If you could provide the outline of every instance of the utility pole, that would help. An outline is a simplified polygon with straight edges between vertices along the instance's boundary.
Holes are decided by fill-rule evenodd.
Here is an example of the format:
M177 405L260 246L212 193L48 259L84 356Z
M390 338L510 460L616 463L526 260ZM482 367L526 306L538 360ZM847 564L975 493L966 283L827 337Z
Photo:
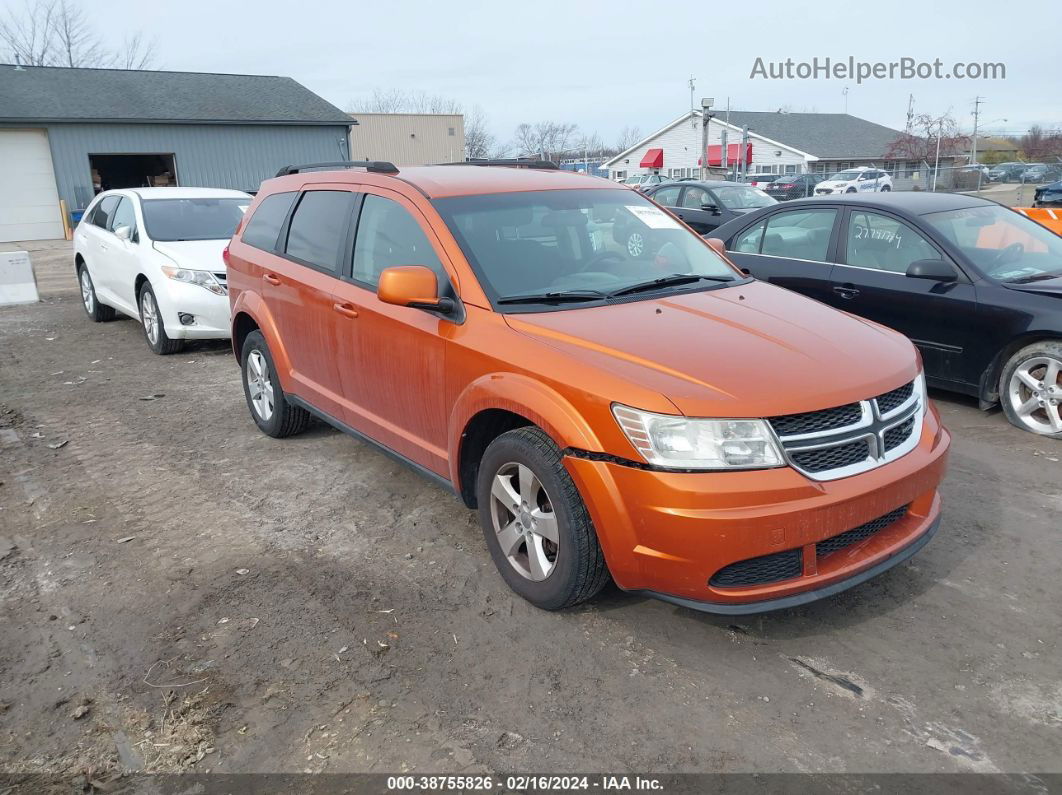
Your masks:
M844 113L847 114L848 112L848 97L849 89L846 85L842 91L844 99Z
M695 90L695 78L692 74L688 81L690 92L690 106L691 112L696 109L694 104ZM696 126L696 121L695 117L692 117L693 125L694 129Z
M938 121L938 134L936 142L936 150L933 174L932 192L935 192L937 183L937 177L939 170L940 146L943 128L944 117L942 115Z
M731 176L728 146L729 116L730 108L730 100L728 96L725 118L725 123L721 131L721 164L725 170L724 176L728 178Z
M914 100L913 93L909 95L909 98L906 121L905 134L909 136L913 127L913 114Z
M977 96L974 101L973 118L974 119L972 140L971 163L977 163L977 138L979 122L979 106L984 103L984 98Z
M749 129L748 125L744 125L742 132L742 140L739 152L739 159L742 181L747 174L747 161L746 154L748 150Z
M714 98L706 98L701 99L702 132L701 155L702 178L706 179L708 175L708 169L709 125L713 114L710 113L710 109L714 103Z

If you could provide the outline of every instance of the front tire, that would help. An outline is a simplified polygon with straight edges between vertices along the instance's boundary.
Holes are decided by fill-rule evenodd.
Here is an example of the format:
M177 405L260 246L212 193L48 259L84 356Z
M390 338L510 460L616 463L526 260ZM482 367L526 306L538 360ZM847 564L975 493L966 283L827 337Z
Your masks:
M891 191L891 187L887 185L880 187L880 192L889 192Z
M1000 401L1007 419L1018 428L1053 439L1062 439L1062 342L1040 342L1025 347L1012 356L1003 369L999 389Z
M138 302L140 309L140 317L146 339L152 351L159 355L169 355L180 351L183 347L184 341L179 339L175 340L168 337L158 304L150 283L145 281L140 291Z
M92 280L86 264L80 264L78 271L79 284L85 310L89 317L95 322L105 322L113 320L116 314L114 308L101 304L97 298Z
M535 427L524 427L502 434L489 445L480 463L477 484L477 497L482 528L491 555L502 577L513 591L537 607L547 610L559 610L591 599L608 583L610 575L587 508L563 463L561 452L547 434Z
M263 335L257 330L249 334L244 342L241 354L242 379L247 405L256 424L263 433L274 438L282 438L300 433L306 428L310 420L310 414L304 409L291 403L287 398L280 384L274 362Z

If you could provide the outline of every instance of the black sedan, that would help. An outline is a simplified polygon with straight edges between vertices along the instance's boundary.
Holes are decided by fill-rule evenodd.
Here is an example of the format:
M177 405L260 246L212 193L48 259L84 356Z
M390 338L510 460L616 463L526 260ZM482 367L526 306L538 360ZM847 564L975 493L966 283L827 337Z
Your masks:
M721 225L756 209L773 205L777 202L763 191L741 183L721 181L685 181L653 187L645 191L646 195L667 208L700 234L709 233Z
M1013 210L985 199L957 194L893 192L810 198L759 210L723 225L712 236L721 239L735 262L755 276L899 330L910 338L921 352L929 384L979 397L984 409L1000 401L1008 419L1019 428L1062 440L1062 238Z
M823 175L807 174L801 174L782 177L767 185L764 189L767 194L778 201L787 201L799 198L806 198L814 195L815 185L820 182Z

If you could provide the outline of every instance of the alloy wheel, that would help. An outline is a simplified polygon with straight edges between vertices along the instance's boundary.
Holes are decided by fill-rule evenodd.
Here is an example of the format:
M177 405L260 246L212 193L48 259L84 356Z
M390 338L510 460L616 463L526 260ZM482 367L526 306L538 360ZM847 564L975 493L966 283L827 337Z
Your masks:
M1021 363L1011 376L1006 397L1021 423L1029 430L1044 434L1062 433L1062 384L1059 379L1062 374L1062 362L1050 356L1036 356Z
M552 502L538 477L526 465L510 462L500 467L492 481L490 514L501 550L515 570L523 577L536 582L545 580L556 568L559 551L559 526Z
M641 233L636 232L630 234L627 241L627 248L630 256L636 258L642 256L645 246L645 242Z
M157 306L151 290L146 289L141 292L141 315L146 335L151 345L157 345L159 337L159 316Z
M258 350L252 350L248 355L248 359L245 374L252 406L255 412L262 421L268 422L273 415L274 407L274 390L272 385L268 363L262 353Z
M82 268L80 275L80 287L84 306L89 315L93 314L95 306L95 302L93 286L90 277L86 268Z

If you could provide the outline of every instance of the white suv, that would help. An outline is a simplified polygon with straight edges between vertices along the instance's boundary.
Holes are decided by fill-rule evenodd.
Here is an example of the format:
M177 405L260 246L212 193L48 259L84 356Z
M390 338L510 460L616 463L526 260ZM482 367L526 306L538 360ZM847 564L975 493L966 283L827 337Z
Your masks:
M93 200L74 232L75 263L85 310L96 323L114 318L116 310L141 321L149 347L158 355L178 352L186 339L227 338L231 335L226 265L222 254L253 197L236 190L196 188L138 188L103 192Z
M859 167L842 171L819 183L815 187L815 195L821 195L836 194L840 193L885 192L892 191L892 181L888 173L879 169L868 167Z

